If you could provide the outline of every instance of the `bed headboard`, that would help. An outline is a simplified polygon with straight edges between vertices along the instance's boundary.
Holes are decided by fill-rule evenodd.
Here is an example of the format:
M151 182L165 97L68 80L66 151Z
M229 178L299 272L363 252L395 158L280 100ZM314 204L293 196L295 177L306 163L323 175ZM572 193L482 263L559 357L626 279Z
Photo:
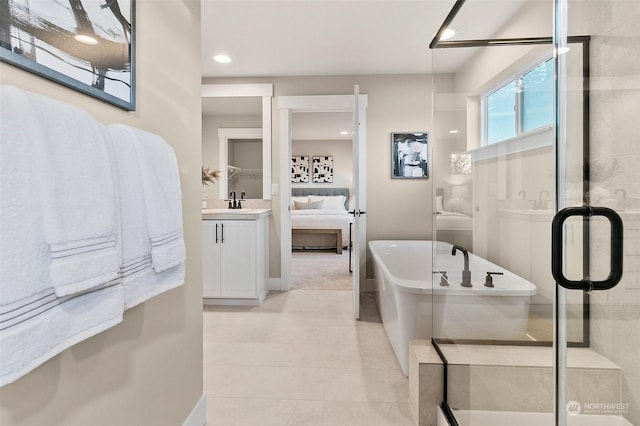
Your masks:
M292 196L303 196L307 195L326 196L334 196L345 195L345 210L348 210L349 194L349 188L340 188L321 187L317 188L292 188Z

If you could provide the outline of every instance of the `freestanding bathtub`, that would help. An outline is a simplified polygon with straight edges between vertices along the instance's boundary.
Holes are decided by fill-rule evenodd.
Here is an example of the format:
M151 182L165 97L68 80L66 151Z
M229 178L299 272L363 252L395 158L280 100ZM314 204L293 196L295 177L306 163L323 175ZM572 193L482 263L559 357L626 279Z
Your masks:
M408 376L409 344L411 340L437 338L449 339L526 340L530 297L536 294L536 285L484 259L469 253L472 287L462 287L463 254L459 252L455 257L451 254L453 245L443 242L421 241L384 241L369 241L370 252L373 259L378 306L385 330L404 373ZM487 272L500 272L504 275L493 275L493 287L484 286ZM441 279L445 270L448 279ZM436 255L432 257L432 246L436 251Z

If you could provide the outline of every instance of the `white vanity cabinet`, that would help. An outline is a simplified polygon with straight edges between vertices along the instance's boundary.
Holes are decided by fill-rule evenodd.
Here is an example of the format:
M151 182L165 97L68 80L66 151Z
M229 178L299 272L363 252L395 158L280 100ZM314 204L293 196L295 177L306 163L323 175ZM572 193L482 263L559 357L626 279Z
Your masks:
M259 304L267 294L268 256L268 213L240 212L207 213L203 209L203 295L205 304Z

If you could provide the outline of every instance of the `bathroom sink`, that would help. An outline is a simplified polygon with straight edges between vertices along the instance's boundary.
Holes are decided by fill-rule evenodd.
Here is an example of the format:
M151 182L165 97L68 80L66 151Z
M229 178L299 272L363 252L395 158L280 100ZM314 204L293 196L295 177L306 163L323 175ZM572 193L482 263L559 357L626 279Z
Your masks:
M218 214L222 213L227 214L233 214L252 213L256 210L254 209L246 209L242 208L244 209L202 209L202 213L205 214Z
M219 208L215 209L202 209L202 220L254 220L268 216L271 214L270 209L258 209L252 208L232 209Z

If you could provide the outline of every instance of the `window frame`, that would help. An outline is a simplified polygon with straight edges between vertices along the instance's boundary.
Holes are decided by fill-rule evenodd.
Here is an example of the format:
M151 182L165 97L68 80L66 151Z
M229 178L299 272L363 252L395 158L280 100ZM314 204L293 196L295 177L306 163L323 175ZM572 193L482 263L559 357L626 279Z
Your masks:
M544 64L554 59L550 56L546 56L541 60L539 59L523 68L509 77L502 80L480 95L481 108L480 109L480 119L482 135L480 147L485 147L517 140L553 129L553 117L549 123L524 131L523 132L522 99L524 91L515 91L514 111L515 115L515 136L493 142L489 142L489 124L488 99L490 96L506 86L513 83L518 87L518 80L521 80L527 74Z

